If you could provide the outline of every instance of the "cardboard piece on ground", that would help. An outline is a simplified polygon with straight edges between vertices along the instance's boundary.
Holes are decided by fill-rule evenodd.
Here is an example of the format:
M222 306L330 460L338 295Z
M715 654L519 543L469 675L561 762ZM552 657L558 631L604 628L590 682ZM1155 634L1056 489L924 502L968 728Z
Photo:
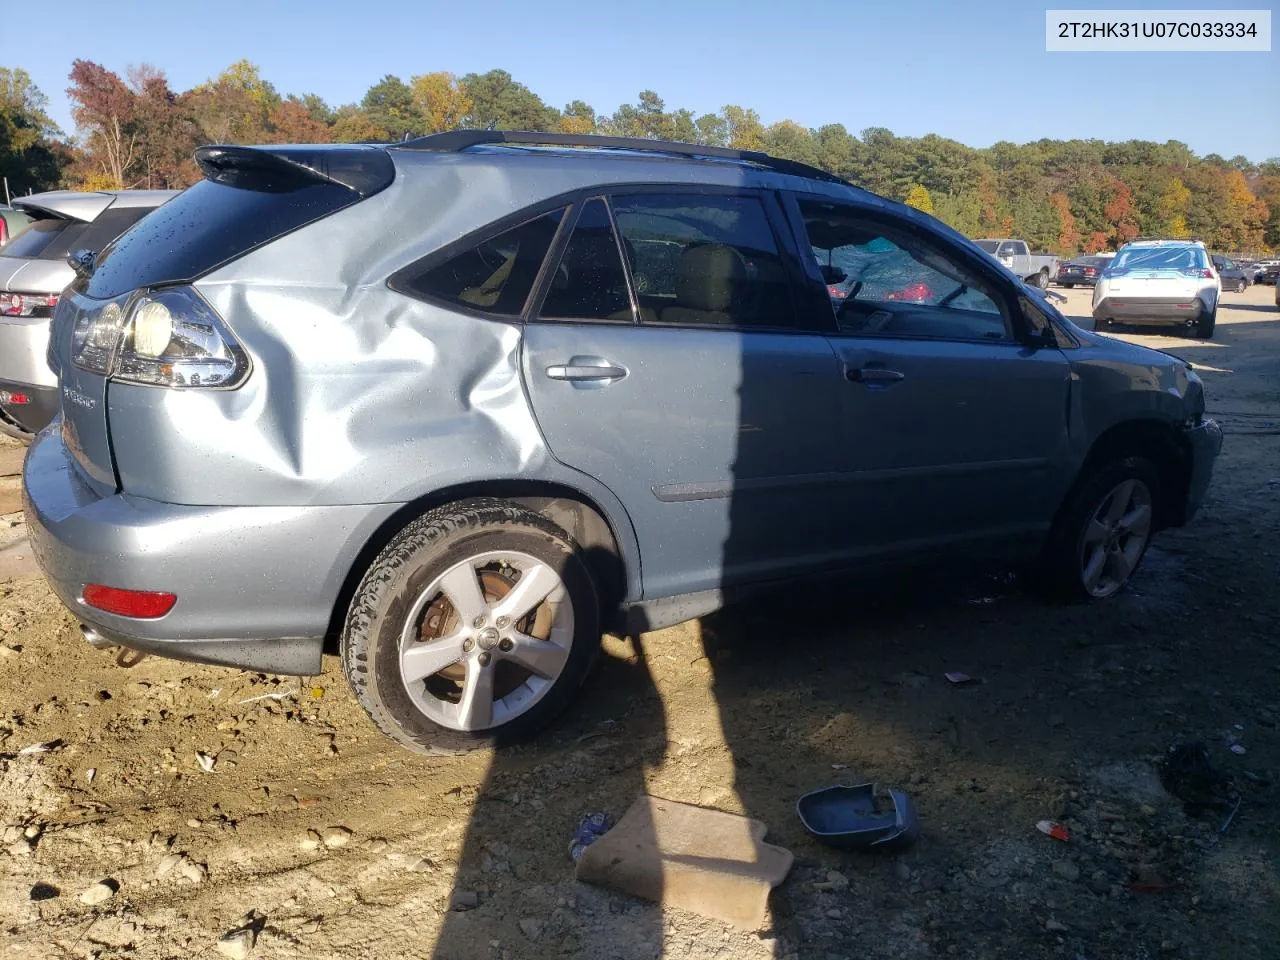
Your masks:
M0 516L19 512L23 509L21 488L16 486L10 487L0 487Z
M769 891L784 880L795 858L789 850L762 842L768 828L763 822L732 814L642 795L613 828L588 848L578 862L578 879L717 919L749 931L758 930L764 923Z
M27 450L26 446L11 446L7 445L0 447L0 477L17 476L21 474L24 460Z

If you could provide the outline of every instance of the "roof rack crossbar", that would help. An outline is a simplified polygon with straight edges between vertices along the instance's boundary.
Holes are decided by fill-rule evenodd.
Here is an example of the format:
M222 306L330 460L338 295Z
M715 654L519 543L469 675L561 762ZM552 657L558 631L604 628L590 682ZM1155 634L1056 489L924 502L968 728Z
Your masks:
M848 184L842 178L802 162L774 157L764 152L652 139L579 134L547 133L532 131L486 130L463 129L425 136L394 145L396 149L420 150L435 152L459 152L477 145L500 144L578 147L626 150L693 157L734 160L753 163L784 174L843 184Z

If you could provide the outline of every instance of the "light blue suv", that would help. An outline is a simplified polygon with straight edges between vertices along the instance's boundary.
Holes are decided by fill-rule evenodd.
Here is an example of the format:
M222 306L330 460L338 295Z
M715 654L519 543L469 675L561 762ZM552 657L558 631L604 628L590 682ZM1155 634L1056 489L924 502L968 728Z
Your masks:
M49 358L60 377L61 417L35 440L24 469L28 516L39 562L91 642L276 673L316 674L327 637L336 641L354 693L382 731L413 750L460 749L527 738L567 706L587 676L603 629L646 630L696 617L757 585L862 565L949 555L1031 563L1042 582L1073 598L1106 598L1124 587L1157 530L1187 521L1203 501L1221 439L1197 376L1183 360L1080 330L983 252L937 220L796 163L748 152L661 142L464 130L394 146L204 147L196 154L206 178L119 238L58 303Z

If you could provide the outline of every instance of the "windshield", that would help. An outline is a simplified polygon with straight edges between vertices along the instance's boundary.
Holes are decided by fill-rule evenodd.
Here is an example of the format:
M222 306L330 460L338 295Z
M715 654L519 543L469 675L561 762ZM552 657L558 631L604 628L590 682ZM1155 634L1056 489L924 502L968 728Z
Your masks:
M1207 265L1204 251L1197 247L1183 247L1146 247L1122 249L1113 260L1107 272L1112 275L1137 271L1154 271L1175 272L1203 268Z
M990 254L995 254L999 245L999 240L979 240L974 241L979 248Z

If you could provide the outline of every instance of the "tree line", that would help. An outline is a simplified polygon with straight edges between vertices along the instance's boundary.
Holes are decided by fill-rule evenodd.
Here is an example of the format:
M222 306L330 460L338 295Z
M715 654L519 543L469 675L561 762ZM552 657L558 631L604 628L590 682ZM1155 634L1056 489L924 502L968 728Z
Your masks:
M314 94L281 94L250 61L238 61L207 82L178 93L161 71L149 65L131 67L123 76L89 60L75 60L69 75L68 93L77 130L66 136L47 116L47 100L21 69L0 68L0 169L14 194L63 186L84 189L185 187L200 177L191 153L201 143L386 142L463 127L591 133L674 140L766 152L820 167L865 188L929 212L969 236L1015 236L1062 255L1111 249L1139 234L1202 238L1217 250L1255 253L1280 247L1280 157L1256 164L1244 157L1198 156L1182 142L1053 140L975 148L935 135L904 138L877 126L854 135L839 123L812 129L786 119L766 125L755 110L733 104L700 116L687 109L669 109L659 94L647 90L607 115L578 99L557 110L504 70L461 76L435 71L403 79L389 74L370 87L359 103L333 107Z

